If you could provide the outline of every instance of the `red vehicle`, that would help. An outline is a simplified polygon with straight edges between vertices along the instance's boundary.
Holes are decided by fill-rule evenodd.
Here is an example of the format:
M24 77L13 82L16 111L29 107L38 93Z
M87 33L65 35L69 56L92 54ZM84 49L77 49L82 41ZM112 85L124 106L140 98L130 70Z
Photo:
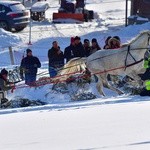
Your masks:
M94 18L94 14L92 10L88 11L90 10L85 9L85 1L83 0L76 0L74 4L71 0L61 0L61 5L57 13L53 13L53 22L82 22L90 20ZM72 20L69 20L70 19Z

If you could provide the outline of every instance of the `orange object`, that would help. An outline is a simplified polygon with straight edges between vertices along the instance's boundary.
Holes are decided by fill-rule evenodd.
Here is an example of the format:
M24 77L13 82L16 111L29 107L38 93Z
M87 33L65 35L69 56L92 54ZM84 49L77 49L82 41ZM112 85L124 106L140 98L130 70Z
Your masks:
M79 13L64 13L60 12L62 13L53 13L53 21L56 22L54 21L59 22L60 21L61 23L61 19L72 19L82 22L84 22L84 15Z

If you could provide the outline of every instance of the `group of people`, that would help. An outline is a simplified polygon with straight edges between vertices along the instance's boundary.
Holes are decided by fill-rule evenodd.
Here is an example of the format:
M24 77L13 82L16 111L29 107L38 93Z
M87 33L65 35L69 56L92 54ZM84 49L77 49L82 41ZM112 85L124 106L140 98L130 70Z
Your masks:
M48 54L49 66L48 68L50 77L54 77L57 75L57 71L64 66L64 64L68 62L71 59L77 57L87 57L99 50L101 50L101 48L98 43L96 38L93 38L90 43L90 40L85 38L82 45L81 38L77 36L75 37L71 37L70 41L70 45L65 48L63 53L60 47L58 42L57 41L53 41L52 43L52 47L48 50ZM33 56L32 51L31 49L27 49L26 52L26 57L23 58L20 65L20 75L22 80L25 80L25 84L29 85L30 86L34 86L35 84L38 68L42 67L41 66L41 63L39 59L35 56ZM4 69L2 69L0 73L0 102L2 103L7 101L6 97L5 95L6 91L10 90L14 91L15 87L14 83L8 81L8 71ZM150 97L150 55L144 58L144 66L146 69L146 71L141 77L142 80L145 80L145 87L140 94L142 96L149 95ZM106 40L103 49L107 50L108 49L116 49L121 47L121 42L119 36L115 36L113 37L109 36Z
M70 45L65 48L64 53L61 49L58 42L57 41L53 41L52 43L52 47L48 50L48 58L49 64L48 68L50 76L50 77L54 77L56 76L59 69L63 67L65 63L66 63L71 59L77 57L87 57L93 53L101 49L96 38L93 38L90 43L90 40L85 38L82 45L81 38L78 36L74 36L76 37L71 37L70 41ZM41 67L41 64L38 58L32 55L32 51L31 49L27 49L26 51L27 55L26 57L22 59L20 67L21 69L20 74L22 79L25 79L25 84L30 85L34 85L34 84L36 80L37 69ZM113 37L108 37L106 40L105 44L104 49L110 49L119 48L121 44L120 43L120 38L117 36Z

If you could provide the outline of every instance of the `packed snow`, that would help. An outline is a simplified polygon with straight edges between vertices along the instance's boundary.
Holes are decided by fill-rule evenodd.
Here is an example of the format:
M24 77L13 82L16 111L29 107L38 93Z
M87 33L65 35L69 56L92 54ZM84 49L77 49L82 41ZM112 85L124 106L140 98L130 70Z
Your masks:
M12 93L8 91L8 99L13 100L20 98L25 98L33 100L40 100L46 102L48 105L21 108L5 109L0 109L0 130L0 149L5 150L78 150L97 150L101 149L112 150L144 150L150 148L150 143L149 134L150 136L149 126L150 120L148 116L150 104L150 98L148 97L133 96L126 94L120 96L108 89L104 89L107 96L105 97L100 96L97 91L94 83L91 84L88 90L96 95L97 99L77 101L72 101L70 95L67 93L60 93L52 90L52 84L49 84L35 88L25 86L24 81L16 84L16 90ZM47 55L48 49L50 49L54 40L57 40L62 51L70 44L70 37L75 36L80 36L82 42L87 37L91 42L92 38L97 38L97 39L101 47L103 47L105 40L110 34L112 36L119 35L122 43L127 43L135 37L141 32L145 30L150 30L150 23L146 23L141 25L134 25L125 27L125 1L121 0L117 1L113 0L86 0L86 8L90 10L94 9L95 15L95 19L90 22L86 22L81 24L68 23L64 24L52 24L52 13L58 11L59 5L58 1L47 0L50 4L50 8L46 13L47 20L40 22L31 21L31 31L30 29L30 25L20 33L11 33L0 29L0 64L1 68L11 69L19 65L26 49L30 47L33 51L33 54L39 58L43 66L39 70L38 75L38 79L44 75L49 77L48 70L48 60ZM9 47L12 46L12 48L15 60L15 65L12 66L9 56Z

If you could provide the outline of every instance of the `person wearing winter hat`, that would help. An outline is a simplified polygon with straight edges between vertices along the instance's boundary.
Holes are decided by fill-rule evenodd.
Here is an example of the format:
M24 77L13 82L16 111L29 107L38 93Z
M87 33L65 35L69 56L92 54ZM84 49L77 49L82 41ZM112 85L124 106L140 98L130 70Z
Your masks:
M117 49L121 47L120 38L119 39L115 37L111 38L108 40L109 49Z
M101 48L98 43L96 38L93 38L91 42L92 42L91 50L90 54L92 54L99 50L101 50Z
M20 74L22 79L24 79L24 74L25 76L25 84L32 86L36 85L35 84L37 73L38 68L42 67L41 66L41 64L38 58L32 55L32 51L31 49L27 49L26 51L27 55L26 57L22 59L20 67Z
M8 102L8 98L7 100L6 95L7 93L5 92L11 90L12 93L15 88L15 86L13 82L9 82L8 77L8 72L5 68L1 70L0 75L0 101L1 107L4 103Z
M71 37L70 41L70 45L65 48L64 53L64 58L66 62L67 63L70 59L74 58L74 56L73 52L75 41L74 43L75 40L74 39L76 38L72 37Z

